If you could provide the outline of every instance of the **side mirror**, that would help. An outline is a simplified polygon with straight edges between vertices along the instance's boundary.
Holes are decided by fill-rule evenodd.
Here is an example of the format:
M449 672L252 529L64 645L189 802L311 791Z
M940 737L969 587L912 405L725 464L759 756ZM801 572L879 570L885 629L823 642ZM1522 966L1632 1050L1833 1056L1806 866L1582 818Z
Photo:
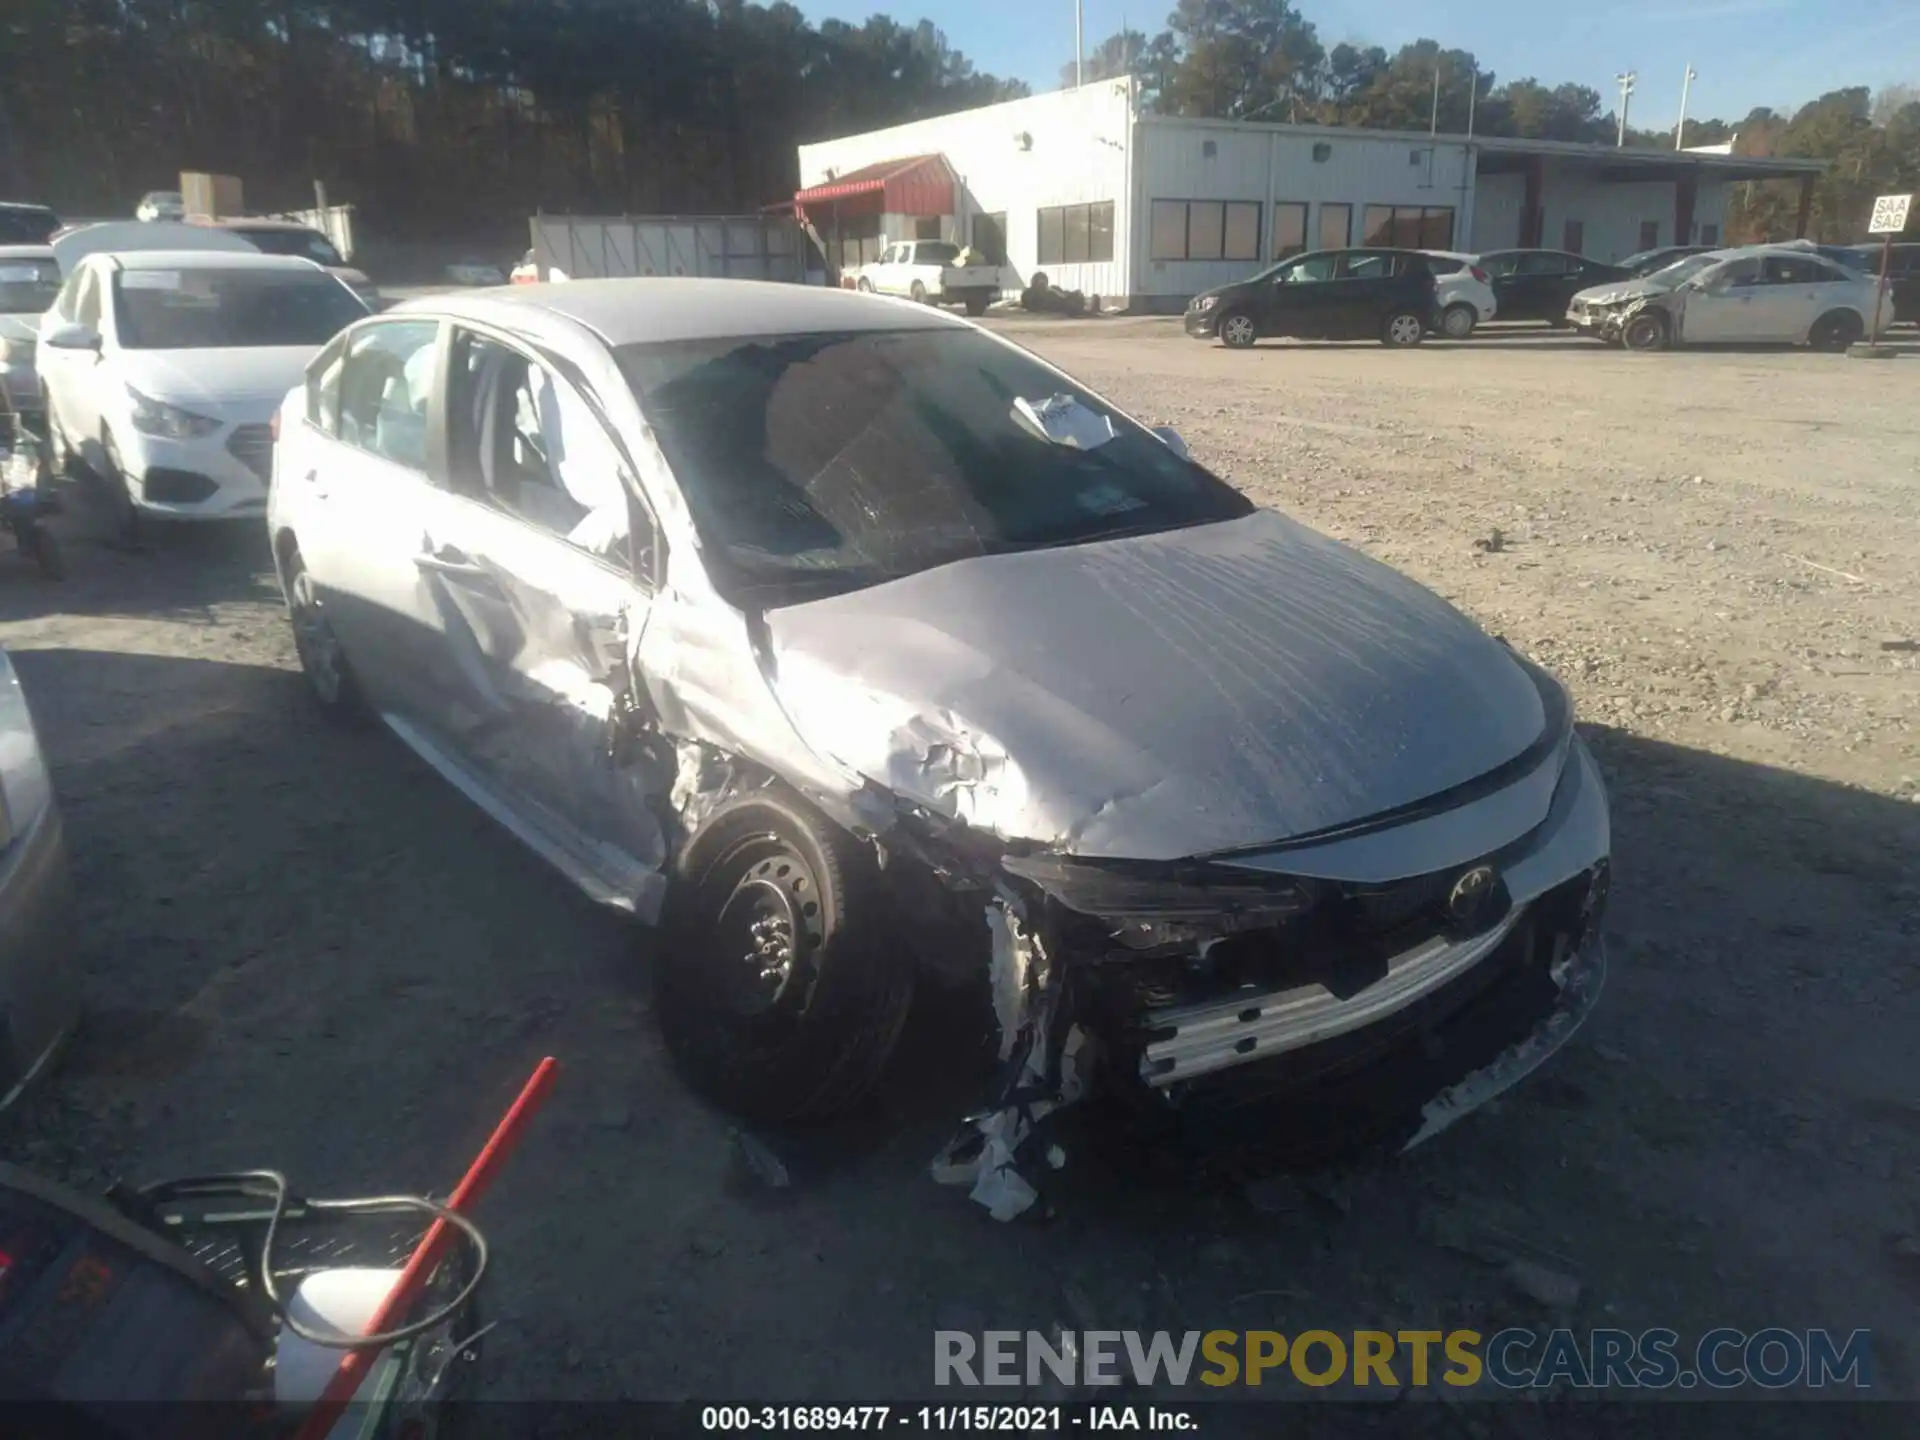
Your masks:
M1152 433L1184 460L1191 458L1188 446L1179 433L1170 426L1158 426L1153 429Z
M99 351L102 345L102 336L90 326L77 323L68 323L57 326L45 336L41 343L52 349Z

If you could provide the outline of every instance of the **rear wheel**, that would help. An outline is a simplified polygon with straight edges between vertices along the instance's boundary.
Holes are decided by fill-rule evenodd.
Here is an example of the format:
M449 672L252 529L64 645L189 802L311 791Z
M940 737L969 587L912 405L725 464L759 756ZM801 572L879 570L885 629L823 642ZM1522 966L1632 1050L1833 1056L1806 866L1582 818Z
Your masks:
M1221 317L1218 326L1218 334L1223 344L1229 348L1243 349L1252 347L1258 337L1255 324L1250 315L1243 312L1233 312Z
M665 1039L692 1078L724 1103L766 1124L820 1120L850 1108L876 1086L893 1052L911 1001L913 971L899 947L888 942L889 898L871 855L843 830L786 794L763 792L721 806L678 857L661 929L656 985Z
M1440 328L1448 338L1457 340L1469 338L1477 325L1477 313L1472 306L1464 303L1456 303L1447 307L1442 314Z
M909 294L914 303L926 304L928 299L927 291L923 282L916 280L911 282Z
M1808 343L1813 349L1829 352L1843 351L1865 337L1865 325L1853 311L1842 310L1831 312L1817 320L1810 330Z
M983 296L969 296L965 301L966 313L972 317L978 317L984 315L988 308L988 299Z
M325 716L343 722L358 721L366 712L361 693L333 626L297 546L289 543L282 563L290 621L302 670L317 705Z
M1669 341L1669 330L1664 314L1657 312L1643 312L1630 318L1621 329L1621 343L1626 349L1645 352L1665 349Z
M1382 343L1392 348L1408 348L1419 345L1424 337L1426 327L1418 313L1411 310L1401 310L1389 315L1383 325L1381 335Z

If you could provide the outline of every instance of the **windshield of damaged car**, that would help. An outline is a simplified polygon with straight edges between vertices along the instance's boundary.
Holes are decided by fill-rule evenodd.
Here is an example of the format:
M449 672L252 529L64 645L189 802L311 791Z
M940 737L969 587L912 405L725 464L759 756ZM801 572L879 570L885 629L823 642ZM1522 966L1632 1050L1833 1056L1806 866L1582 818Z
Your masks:
M1671 290L1708 268L1721 262L1723 258L1710 254L1700 254L1684 258L1646 277L1644 282L1650 287L1662 290Z
M755 602L775 605L852 589L968 558L1157 531L1235 518L1254 508L1238 492L1028 354L973 329L945 328L821 333L628 345L615 352L687 500L721 589L750 591Z

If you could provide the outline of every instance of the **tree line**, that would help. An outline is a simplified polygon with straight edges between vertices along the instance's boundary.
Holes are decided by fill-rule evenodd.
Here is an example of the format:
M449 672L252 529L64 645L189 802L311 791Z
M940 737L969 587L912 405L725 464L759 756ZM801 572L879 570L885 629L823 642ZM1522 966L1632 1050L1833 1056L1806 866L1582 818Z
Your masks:
M360 207L362 230L413 241L468 245L493 258L522 243L529 211L704 213L748 211L793 193L796 144L947 113L1029 93L1023 83L982 73L931 23L808 21L792 4L723 0L9 0L0 23L0 197L41 200L70 215L126 215L142 191L173 188L181 169L240 175L253 210L306 206L315 180ZM1467 52L1425 38L1399 48L1323 43L1291 0L1179 0L1159 35L1127 30L1097 44L1082 64L1086 80L1133 73L1150 108L1172 114L1425 130L1576 140L1614 140L1616 123L1593 88L1496 77ZM1911 89L1852 87L1827 94L1789 115L1758 109L1742 120L1690 122L1688 144L1736 141L1743 153L1816 156L1833 163L1815 193L1814 227L1825 238L1857 239L1872 194L1920 188L1920 100ZM1761 185L1743 194L1734 223L1755 236L1791 230L1798 191ZM1627 143L1671 145L1672 134L1632 130Z

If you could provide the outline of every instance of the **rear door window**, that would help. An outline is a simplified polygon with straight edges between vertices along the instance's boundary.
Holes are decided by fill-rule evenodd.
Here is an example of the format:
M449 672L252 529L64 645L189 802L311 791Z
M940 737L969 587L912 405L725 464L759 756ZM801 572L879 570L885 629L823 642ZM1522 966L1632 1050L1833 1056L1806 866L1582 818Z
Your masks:
M1394 273L1394 256L1377 252L1348 252L1339 258L1339 265L1336 271L1336 278L1358 280L1374 280L1387 278Z
M1519 257L1516 273L1523 276L1563 276L1570 272L1570 257L1550 252L1535 252L1525 254Z
M340 440L424 475L426 471L427 416L436 377L438 326L436 321L398 321L367 326L352 335L339 382L337 435Z

